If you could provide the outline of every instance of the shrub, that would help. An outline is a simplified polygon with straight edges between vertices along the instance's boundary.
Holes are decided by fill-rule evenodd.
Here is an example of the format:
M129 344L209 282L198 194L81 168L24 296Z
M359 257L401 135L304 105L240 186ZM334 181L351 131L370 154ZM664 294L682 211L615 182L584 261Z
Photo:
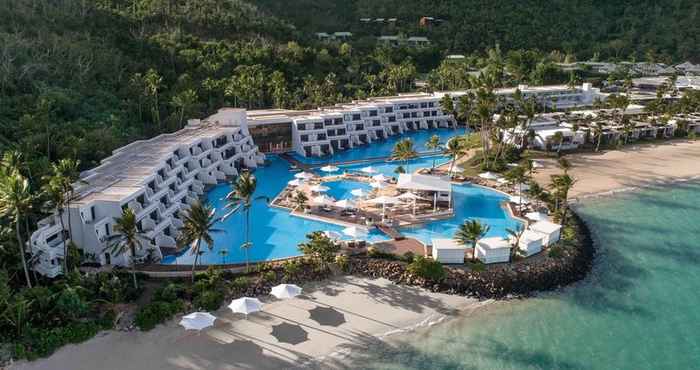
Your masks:
M274 270L270 270L265 272L261 275L261 279L266 282L271 283L275 282L277 278L277 275Z
M559 258L563 257L564 253L563 249L561 246L555 245L550 248L548 252L548 256L551 258Z
M410 251L408 251L403 254L402 259L403 260L408 263L414 262L413 261L415 257L414 253Z
M71 322L63 326L47 329L29 328L26 333L15 347L14 350L16 358L26 358L30 360L47 356L54 352L58 348L69 343L79 343L91 338L101 330L111 328L111 323L96 321L88 321L86 322Z
M260 262L262 263L257 264L256 267L256 271L262 273L273 269L274 266L270 263Z
M159 301L172 302L178 299L183 297L185 289L183 285L170 282L166 285L159 288L154 292L154 300Z
M399 259L397 255L394 254L381 251L374 247L369 247L367 251L367 255L372 258L380 258L384 259L395 260Z
M152 329L157 325L171 318L177 313L184 309L184 304L182 300L177 300L173 302L154 301L140 308L135 317L135 325L145 332Z
M422 256L416 256L413 261L408 265L407 270L411 273L427 280L438 281L442 280L445 277L446 273L441 263L431 259L428 259Z
M469 262L468 261L468 265L471 270L472 271L476 272L480 272L485 270L485 264L482 262L478 260L475 261Z
M196 308L211 311L215 310L219 308L224 298L224 294L218 291L208 290L210 291L205 291L195 297L193 304Z
M244 276L240 276L235 279L231 282L232 288L235 290L241 291L245 290L249 287L250 283L250 279Z
M336 264L342 271L347 272L349 267L348 258L346 255L337 255L335 258L335 262Z

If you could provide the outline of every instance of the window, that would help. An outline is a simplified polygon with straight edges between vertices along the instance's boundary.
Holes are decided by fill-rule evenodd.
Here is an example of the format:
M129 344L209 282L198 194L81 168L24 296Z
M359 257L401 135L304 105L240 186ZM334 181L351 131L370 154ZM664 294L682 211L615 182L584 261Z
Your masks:
M339 129L338 131L338 135L345 135L346 131L345 129Z
M334 120L334 124L337 125L343 124L343 119L341 118L335 118Z
M420 108L427 108L428 105L427 102L424 102L420 103Z
M393 107L386 107L385 109L385 113L393 113Z
M361 120L361 115L359 114L353 114L352 116L352 120Z
M308 141L308 137L310 136L307 135L301 135L301 141L303 142Z
M297 127L298 130L305 130L306 128L305 124L298 124Z
M369 110L369 115L370 117L374 117L377 116L377 111L375 110L371 110L370 112Z
M435 104L434 102L428 102L428 107L432 108L436 105Z
M389 116L388 118L388 122L394 122L396 121L396 117L394 116Z

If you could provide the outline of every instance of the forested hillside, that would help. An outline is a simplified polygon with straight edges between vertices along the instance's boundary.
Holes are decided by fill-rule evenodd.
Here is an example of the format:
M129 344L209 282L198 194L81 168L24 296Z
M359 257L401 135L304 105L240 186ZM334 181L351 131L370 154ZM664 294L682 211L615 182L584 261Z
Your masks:
M334 31L352 31L360 36L401 33L427 36L442 48L456 52L481 51L498 43L504 50L519 49L559 50L576 55L580 58L588 58L597 52L604 58L642 58L651 53L661 60L700 60L700 53L697 47L700 43L700 2L692 0L553 0L549 1L529 0L456 0L434 1L406 0L295 0L255 0L256 4L271 11L294 24L307 33ZM396 26L380 23L361 24L358 19L363 18L397 18ZM419 19L424 16L445 19L443 24L419 27Z

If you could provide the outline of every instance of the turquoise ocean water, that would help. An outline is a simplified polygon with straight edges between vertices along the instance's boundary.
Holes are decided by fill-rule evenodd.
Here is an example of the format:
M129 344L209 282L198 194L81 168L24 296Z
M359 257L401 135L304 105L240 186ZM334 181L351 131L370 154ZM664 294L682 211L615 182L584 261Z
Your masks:
M354 354L357 368L392 369L617 369L621 370L700 369L700 183L683 183L664 187L585 201L578 211L588 223L598 246L599 252L593 271L587 279L559 292L546 294L531 299L491 304L470 315L391 341L387 346Z

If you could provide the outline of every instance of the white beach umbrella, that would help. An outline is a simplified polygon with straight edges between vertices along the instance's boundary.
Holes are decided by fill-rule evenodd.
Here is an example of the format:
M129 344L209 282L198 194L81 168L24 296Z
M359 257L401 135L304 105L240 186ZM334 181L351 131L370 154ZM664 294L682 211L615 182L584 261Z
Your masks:
M507 180L503 178L499 178L495 181L500 184L504 184L508 183L508 180Z
M375 167L369 166L367 167L361 168L360 171L364 173L371 174L379 172L374 168Z
M413 200L418 200L425 199L419 196L414 193L410 192L406 192L401 194L396 197L397 199L406 201Z
M525 214L525 217L530 220L535 221L548 221L549 219L548 215L545 214L540 212L530 212Z
M328 238L336 240L342 238L342 234L336 231L330 230L328 230L323 232L325 236L329 237Z
M390 179L383 174L379 174L371 177L376 182L383 182L388 180Z
M350 192L351 194L352 195L356 197L363 197L367 195L367 194L363 189L359 188L357 189L355 189Z
M543 163L541 161L533 160L532 163L532 167L535 168L543 168L545 167Z
M366 230L353 226L352 227L348 227L344 229L343 230L343 234L355 238L363 238L365 237L369 234Z
M330 190L330 188L321 184L316 184L318 185L311 186L310 189L313 192L325 192L329 190Z
M247 315L251 313L257 312L262 310L262 304L257 298L244 297L231 301L228 307L235 313L242 313Z
M311 202L316 205L330 205L334 204L334 199L325 195L321 195L316 197L312 198Z
M216 319L216 317L207 312L194 312L183 317L179 323L179 325L183 326L186 330L195 330L199 331L208 327L213 326Z
M272 295L279 299L285 299L292 298L301 294L302 290L299 286L291 284L279 284L281 285L274 286L271 290L271 295Z
M451 170L452 175L453 174L457 173L461 173L465 171L466 170L462 167L458 166L454 166Z
M480 173L478 176L481 178L489 180L495 180L499 178L499 176L492 172L488 171L486 172Z
M349 199L344 199L339 201L338 201L333 204L337 207L347 209L352 208L356 208L357 205L356 204L353 200Z
M389 204L396 203L397 199L395 197L383 196L379 196L379 197L368 200L367 202L371 204Z
M295 187L299 186L303 184L303 181L300 179L293 179L295 180L290 180L288 183L288 185Z
M301 172L294 175L294 177L298 179L310 179L314 177L314 175L308 172Z
M524 204L529 203L529 199L525 197L519 196L511 196L509 199L510 202L518 204Z
M335 166L331 165L327 165L320 168L321 171L326 172L335 172L339 171L339 168Z
M375 189L381 189L386 187L386 185L384 183L375 181L371 183L370 182L370 186Z

